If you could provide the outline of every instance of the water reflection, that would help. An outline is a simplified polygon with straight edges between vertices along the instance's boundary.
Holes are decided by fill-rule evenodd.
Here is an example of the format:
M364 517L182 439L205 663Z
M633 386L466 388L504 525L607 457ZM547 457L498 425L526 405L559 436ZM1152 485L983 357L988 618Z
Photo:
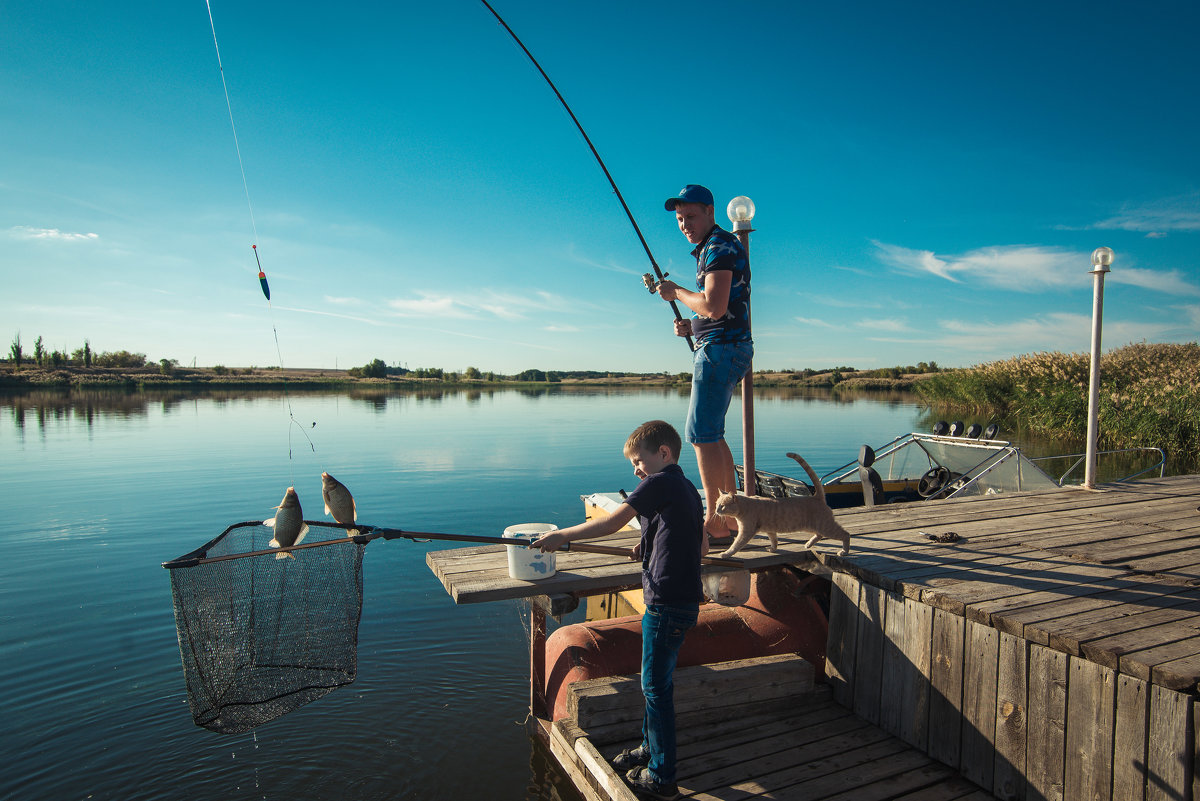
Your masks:
M347 389L295 389L284 392L247 388L215 389L185 387L146 391L131 389L40 389L28 391L0 391L0 410L8 410L19 437L32 427L44 434L48 427L80 423L90 431L100 418L120 419L143 418L153 412L167 416L195 406L201 401L222 408L277 398L302 411L305 399L346 399L381 416L414 403L426 408L460 400L474 407L508 394L531 400L559 398L598 399L635 396L652 404L655 398L676 401L687 396L691 388L685 384L640 386L636 385L568 385L537 387L465 387L443 386L413 389L366 385ZM996 421L1000 427L999 438L1013 442L1032 458L1082 453L1086 445L1081 438L1033 432L1016 422L979 415L961 417L924 405L916 395L904 392L832 391L826 388L754 387L755 408L787 405L801 417L810 406L847 408L859 404L893 411L905 407L917 409L915 431L931 431L938 420L978 423L984 427ZM1139 471L1153 462L1151 455L1129 453L1108 455L1101 460L1101 480L1114 480ZM1195 470L1187 454L1167 454L1166 475L1177 475ZM1069 468L1073 459L1042 464L1055 479ZM852 459L860 442L847 443L846 460ZM865 443L880 447L884 440ZM908 432L894 431L894 437Z

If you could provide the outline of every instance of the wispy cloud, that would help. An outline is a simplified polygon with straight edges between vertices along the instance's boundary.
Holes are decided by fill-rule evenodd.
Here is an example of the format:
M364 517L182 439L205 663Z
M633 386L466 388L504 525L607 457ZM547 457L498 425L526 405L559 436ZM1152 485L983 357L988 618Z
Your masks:
M893 318L887 318L883 319L863 319L856 322L856 326L864 329L895 332L902 332L912 330L906 321Z
M399 316L414 317L476 319L484 315L506 320L525 320L532 314L561 311L570 307L566 299L548 292L538 291L528 294L519 294L483 289L473 293L471 300L460 300L455 297L428 292L419 292L416 298L398 298L387 301L387 305Z
M1114 283L1127 284L1146 289L1179 295L1200 296L1200 286L1186 280L1183 274L1179 270L1155 271L1136 268L1127 269L1114 269L1108 276L1108 280Z
M871 337L876 341L922 346L937 346L977 355L984 359L1008 357L1013 354L1043 351L1082 352L1090 346L1091 317L1083 314L1057 312L1041 316L993 323L974 319L943 319L930 326L929 333L914 337ZM1174 331L1174 326L1168 323L1129 321L1109 321L1104 325L1103 338L1107 348L1135 341L1155 341Z
M834 325L824 320L815 318L801 317L795 317L794 320L802 324L831 329L837 327Z
M1188 318L1193 328L1200 329L1200 304L1187 304L1179 307Z
M1077 253L1061 248L1030 246L995 246L976 249L962 254L940 256L931 250L918 250L872 240L882 261L895 269L908 273L927 273L955 283L968 282L993 286L1011 290L1032 292L1048 287L1065 287L1084 283L1088 258Z
M84 233L66 232L53 228L36 228L25 226L15 226L9 229L9 234L11 238L26 240L77 241L94 241L100 238L97 233Z
M1200 191L1142 204L1127 204L1114 216L1097 222L1093 227L1097 229L1121 230L1147 233L1151 237L1160 237L1167 231L1200 231Z
M319 310L294 307L280 306L275 306L275 310L320 316L324 316L350 320L378 326L381 325L390 325L390 323L386 323L379 320L366 317Z
M400 298L387 301L387 305L399 316L412 317L430 317L471 319L476 316L471 309L459 303L452 297L429 294L423 294L419 297L408 299Z

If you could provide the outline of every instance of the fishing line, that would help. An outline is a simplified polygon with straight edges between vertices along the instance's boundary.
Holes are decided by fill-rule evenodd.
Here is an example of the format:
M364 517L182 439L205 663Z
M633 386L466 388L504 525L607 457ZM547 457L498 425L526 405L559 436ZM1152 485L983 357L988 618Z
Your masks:
M487 8L526 55L553 91L584 139L611 186L638 238L650 262L658 281L664 280L666 276L661 270L655 260L644 236L616 183L590 138L561 93L533 55L512 29L487 0L481 0L482 4ZM675 301L670 301L670 305L677 320L684 320ZM686 339L689 350L694 351L695 346L689 335ZM651 292L655 291L648 275L645 280Z
M293 458L291 426L295 426L307 440L311 449L315 454L315 446L304 427L295 418L288 393L281 350L268 281L257 250L257 231L244 163L237 134L231 102L225 77L212 13L210 0L206 0L206 6L210 22L220 75L245 195L249 213L253 242L251 246L258 271L257 275L262 292L267 301L276 347L282 387L290 421L288 432L288 455L290 464Z

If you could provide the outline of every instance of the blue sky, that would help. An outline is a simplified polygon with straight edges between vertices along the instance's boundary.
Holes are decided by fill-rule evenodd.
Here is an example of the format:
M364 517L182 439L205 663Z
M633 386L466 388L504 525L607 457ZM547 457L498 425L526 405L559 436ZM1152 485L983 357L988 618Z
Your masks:
M528 368L679 372L690 369L685 345L671 335L671 311L640 284L650 264L603 174L550 89L486 9L475 0L347 4L211 2L249 194L247 203L205 1L104 3L0 2L0 311L6 344L19 331L27 352L40 334L49 348L124 349L201 365L268 366L281 362L288 367L349 367L380 358L392 365L515 372ZM557 84L603 157L663 269L684 280L695 268L663 200L693 181L713 189L721 223L728 199L748 194L758 207L751 247L757 369L911 364L969 365L1042 350L1085 351L1089 346L1092 293L1089 254L1103 244L1117 253L1105 294L1104 344L1196 341L1200 327L1200 165L1196 3L588 3L496 0L495 5ZM253 241L272 285L272 309L258 291Z

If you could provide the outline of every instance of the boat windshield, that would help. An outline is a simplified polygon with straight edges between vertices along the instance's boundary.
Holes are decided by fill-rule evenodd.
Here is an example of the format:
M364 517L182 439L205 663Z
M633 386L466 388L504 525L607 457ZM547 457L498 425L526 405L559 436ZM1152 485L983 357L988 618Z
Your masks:
M1059 489L1060 485L1036 465L1010 442L912 433L899 438L878 450L873 466L884 482L917 481L930 472L943 467L944 471L936 483L941 489L928 497L963 497L1021 491L1046 491ZM823 478L823 483L858 482L857 462L842 467Z

